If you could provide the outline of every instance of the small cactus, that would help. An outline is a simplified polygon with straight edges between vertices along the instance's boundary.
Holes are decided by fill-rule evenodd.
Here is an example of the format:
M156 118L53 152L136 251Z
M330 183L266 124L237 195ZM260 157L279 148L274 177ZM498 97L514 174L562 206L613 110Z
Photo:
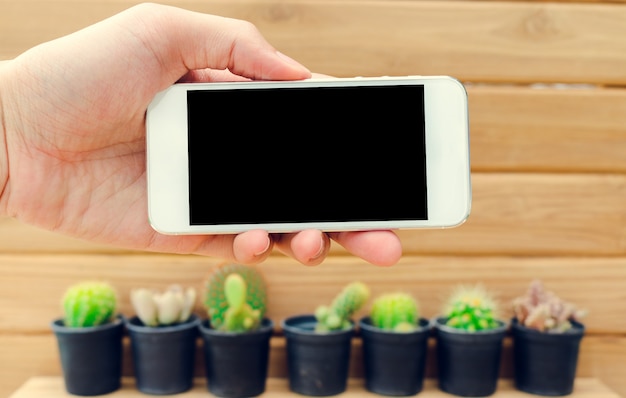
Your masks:
M117 294L114 288L108 282L88 281L84 281L70 286L66 291L62 299L62 306L64 314L64 325L68 327L88 327L101 325L110 322L115 313L117 306Z
M178 285L172 285L162 293L157 292L150 289L141 288L132 290L130 296L132 305L138 317L144 325L153 327L169 325L184 322L190 318L195 303L196 295L195 289L191 288L184 290Z
M497 319L497 315L498 305L489 292L482 286L477 284L473 286L460 286L454 290L449 298L444 311L444 315L446 319L446 325L451 327L465 330L471 332L493 329L500 325Z
M572 327L571 321L579 321L586 315L586 311L577 309L575 305L559 298L555 293L545 290L543 283L539 280L532 280L525 296L518 297L513 300L513 310L516 318L521 325L543 332L560 333L566 331Z
M211 327L218 330L235 332L248 331L258 329L265 314L267 306L267 289L265 280L257 267L238 264L228 264L217 267L209 276L205 284L206 295L204 303L211 323Z
M370 313L370 318L373 325L381 329L398 332L409 332L415 330L419 321L419 308L417 300L408 293L397 292L395 293L388 293L381 295L374 300Z
M318 307L315 312L315 316L317 321L315 331L322 332L337 330L344 330L350 328L351 324L350 321L353 314L361 308L369 298L370 294L368 286L361 282L352 282L344 287L342 291L336 296L330 306L323 305Z

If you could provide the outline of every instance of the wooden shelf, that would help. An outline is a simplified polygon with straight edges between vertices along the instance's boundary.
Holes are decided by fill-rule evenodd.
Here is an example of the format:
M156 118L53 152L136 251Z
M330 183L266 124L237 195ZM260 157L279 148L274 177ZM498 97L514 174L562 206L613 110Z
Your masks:
M62 377L34 377L25 382L22 387L12 394L9 398L75 398L75 396L67 394L64 388ZM596 378L577 378L574 391L569 397L574 398L621 398L616 393L612 391ZM267 389L262 397L303 397L288 390L287 379L276 378L269 378L267 384ZM536 397L538 396L516 391L510 379L501 379L497 391L492 397L497 398L521 398ZM121 389L111 394L107 394L106 397L125 398L144 398L148 396L135 389L134 378L123 378ZM381 397L381 395L371 393L364 389L362 379L350 379L347 392L337 396L342 398L373 397ZM213 395L208 392L204 378L198 378L190 391L181 394L171 395L189 398L205 398ZM440 391L434 379L426 379L424 389L418 394L419 398L440 398L451 397L451 395Z

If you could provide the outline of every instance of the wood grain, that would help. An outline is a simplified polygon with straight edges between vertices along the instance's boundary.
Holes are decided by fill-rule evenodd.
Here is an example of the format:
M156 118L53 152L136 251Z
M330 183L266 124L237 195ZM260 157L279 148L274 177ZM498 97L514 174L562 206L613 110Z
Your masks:
M626 19L626 9L622 4L527 2L433 1L371 1L301 0L281 1L247 0L170 1L164 3L198 11L249 20L257 25L266 38L279 49L318 72L338 76L366 76L420 74L448 74L465 81L483 82L548 83L584 83L622 85L626 83ZM136 1L56 1L22 0L2 3L3 9L0 15L0 59L12 58L34 45L64 35L121 11Z

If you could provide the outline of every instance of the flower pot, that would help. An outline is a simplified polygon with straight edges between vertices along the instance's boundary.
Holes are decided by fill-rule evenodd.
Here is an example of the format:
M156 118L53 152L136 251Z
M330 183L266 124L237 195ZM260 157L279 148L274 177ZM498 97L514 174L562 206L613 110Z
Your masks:
M525 327L519 323L516 318L511 321L513 338L514 378L516 388L527 393L546 396L559 396L568 395L573 392L579 353L579 347L585 331L584 325L578 322L572 321L572 328L563 333L548 333Z
M88 396L104 395L118 390L121 386L122 352L122 341L124 333L124 324L122 316L118 316L114 321L107 324L90 327L65 327L63 319L56 319L50 324L57 340L66 391L71 395Z
M286 318L281 324L286 338L286 344L289 387L291 391L304 395L315 396L329 396L339 394L346 391L354 325L350 329L346 330L318 333L314 331L316 322L315 315L303 315Z
M445 318L440 317L435 320L434 324L436 339L437 365L439 388L444 391L457 396L475 397L492 395L496 390L500 369L502 345L508 327L504 322L499 321L500 326L494 329L472 332L454 328L445 325Z
M273 333L274 324L270 319L264 318L258 330L247 332L226 332L212 329L208 320L203 321L200 325L200 331L204 344L204 353L207 388L214 395L223 397L236 398L251 397L260 395L265 391L269 361L270 339Z
M418 394L422 390L423 385L428 347L428 338L430 334L430 325L428 320L420 319L416 330L408 332L396 332L384 330L372 325L370 317L363 317L359 323L359 327L362 343L365 385L366 389L377 394L393 396L406 396Z
M174 325L153 327L144 325L142 321L136 316L126 320L126 326L129 332L134 371L137 389L144 393L154 395L168 395L184 392L190 389L193 384L195 357L200 319L193 314L186 322Z

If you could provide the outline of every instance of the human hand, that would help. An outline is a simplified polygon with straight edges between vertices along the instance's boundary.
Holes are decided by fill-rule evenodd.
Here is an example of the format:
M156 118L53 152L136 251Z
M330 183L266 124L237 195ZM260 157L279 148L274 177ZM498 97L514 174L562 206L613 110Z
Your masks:
M276 51L252 24L243 21L192 12L172 7L152 4L141 4L68 36L34 47L15 59L0 65L0 111L6 155L0 164L0 213L43 228L87 240L140 250L208 255L247 264L260 263L268 257L274 248L306 265L317 265L326 258L332 239L354 254L373 264L392 265L402 256L399 238L391 231L324 233L315 229L291 234L269 234L261 229L234 235L209 235L171 236L159 234L150 227L147 216L145 146L145 112L154 95L177 81L198 82L245 80L293 80L309 78L312 74L305 67Z

